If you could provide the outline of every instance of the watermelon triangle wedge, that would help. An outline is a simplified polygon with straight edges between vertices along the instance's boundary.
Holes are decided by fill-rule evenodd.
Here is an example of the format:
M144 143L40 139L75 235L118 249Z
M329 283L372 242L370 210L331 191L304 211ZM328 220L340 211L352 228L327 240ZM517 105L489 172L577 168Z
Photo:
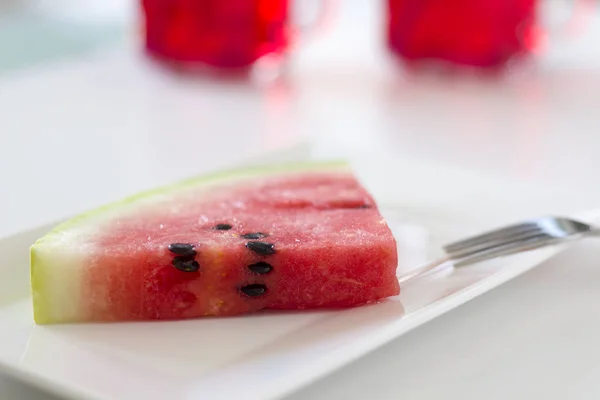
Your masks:
M348 165L342 162L316 162L239 169L202 177L143 193L78 216L60 225L34 243L31 249L31 282L35 323L41 324L84 322L169 320L211 316L228 316L249 313L264 309L292 310L318 308L341 308L359 306L399 294L396 241L370 194L359 182Z

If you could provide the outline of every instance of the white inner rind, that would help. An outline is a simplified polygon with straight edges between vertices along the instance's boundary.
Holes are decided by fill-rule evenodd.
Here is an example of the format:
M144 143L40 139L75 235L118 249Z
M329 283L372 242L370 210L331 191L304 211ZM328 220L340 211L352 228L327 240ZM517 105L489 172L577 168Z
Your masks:
M37 323L45 323L55 321L75 321L84 313L83 304L80 298L81 294L81 284L87 256L85 252L74 252L72 247L59 242L54 242L36 246L31 250L32 266L32 271L34 318Z

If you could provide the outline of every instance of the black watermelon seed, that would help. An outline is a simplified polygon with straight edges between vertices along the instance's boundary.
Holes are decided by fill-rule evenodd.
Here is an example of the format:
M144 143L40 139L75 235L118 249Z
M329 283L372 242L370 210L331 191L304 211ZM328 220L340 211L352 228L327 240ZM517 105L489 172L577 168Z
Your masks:
M219 224L218 223L215 227L214 225L214 229L219 230L228 230L232 229L232 225L223 223Z
M371 208L371 206L366 204L361 204L363 205L360 205L356 208L363 209L367 209Z
M184 256L185 257L175 257L172 262L173 265L179 270L185 272L195 272L199 270L200 266L198 262L192 259L189 259Z
M257 274L261 275L268 274L273 268L271 265L265 262L259 262L254 264L248 265L248 269L254 273Z
M241 235L242 238L249 239L260 239L268 236L268 234L261 232L254 232L252 233L248 233Z
M250 297L255 297L260 296L266 293L267 292L267 288L265 285L261 284L252 284L244 286L240 289L244 294L245 294Z
M194 245L187 243L173 243L168 246L169 251L175 254L183 256L192 257L196 255L197 253L195 249L194 250Z
M252 251L260 255L271 255L275 253L275 251L274 244L270 243L263 242L257 241L250 241L246 243L246 247Z

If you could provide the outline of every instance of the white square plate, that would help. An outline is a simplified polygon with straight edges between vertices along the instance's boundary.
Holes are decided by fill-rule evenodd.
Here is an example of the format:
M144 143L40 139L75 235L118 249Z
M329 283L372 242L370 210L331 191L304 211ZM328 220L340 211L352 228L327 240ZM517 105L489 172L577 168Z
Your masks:
M180 399L268 399L279 398L346 364L385 343L526 271L559 252L560 248L544 249L513 257L455 270L448 269L412 280L403 285L401 294L379 304L341 311L268 312L250 316L170 322L37 326L33 325L29 290L28 247L49 229L49 225L0 240L0 366L8 373L67 397L103 400L143 399L147 400ZM505 188L499 184L470 173L447 169L442 183L439 178L439 169L431 165L410 163L406 166L397 160L362 160L354 164L361 178L378 200L399 244L400 263L398 273L404 273L438 257L441 245L466 234L471 234L492 223L492 218L486 220L483 215L497 215L501 209L513 206L506 203ZM485 212L462 199L476 196L485 192ZM435 196L441 192L459 188L462 192L457 196Z

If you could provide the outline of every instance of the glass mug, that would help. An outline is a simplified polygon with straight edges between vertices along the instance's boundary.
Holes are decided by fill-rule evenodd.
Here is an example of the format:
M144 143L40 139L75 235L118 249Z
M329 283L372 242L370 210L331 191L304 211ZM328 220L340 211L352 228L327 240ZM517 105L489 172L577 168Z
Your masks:
M260 59L268 55L282 55L298 42L301 30L290 22L291 0L141 0L144 20L145 48L155 58L183 67L199 67L206 66L221 70L247 69ZM331 0L321 0L318 16L308 28L309 33L325 26L329 14Z
M503 67L513 60L524 58L540 49L545 30L540 26L538 11L540 0L387 0L387 46L392 53L408 63L433 59L446 61L452 64L473 67L494 68ZM582 0L573 0L578 3ZM577 16L573 13L571 17Z

